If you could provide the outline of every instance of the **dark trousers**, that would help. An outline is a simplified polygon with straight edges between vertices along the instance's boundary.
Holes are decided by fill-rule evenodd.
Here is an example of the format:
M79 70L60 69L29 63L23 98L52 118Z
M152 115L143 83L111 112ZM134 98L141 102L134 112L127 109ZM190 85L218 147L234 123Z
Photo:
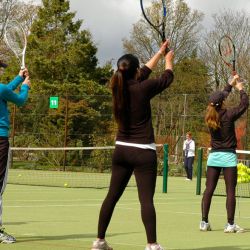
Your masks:
M192 180L193 168L194 157L185 157L184 160L184 166L186 171L187 177L188 179Z
M110 185L108 193L103 203L100 211L98 229L98 238L104 239L106 231L111 219L115 206L125 189L133 172L135 176L137 185L139 199L141 206L141 217L146 231L148 243L152 243L156 242L156 215L153 200L155 189L157 170L157 162L156 151L148 149L142 149L134 147L122 146L118 145L115 149L112 162L112 173ZM122 217L121 219L121 226L122 224Z
M0 137L0 226L2 226L2 197L7 181L8 165L7 167L9 148L9 142L7 137Z

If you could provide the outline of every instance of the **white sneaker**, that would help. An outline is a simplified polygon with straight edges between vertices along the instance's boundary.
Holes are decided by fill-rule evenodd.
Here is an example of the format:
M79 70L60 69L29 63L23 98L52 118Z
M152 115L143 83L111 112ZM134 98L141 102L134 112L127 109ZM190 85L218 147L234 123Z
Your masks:
M164 248L159 244L148 244L145 249L146 250L164 250Z
M91 250L112 250L114 249L110 246L108 244L105 240L95 240L93 243Z
M200 224L200 228L199 226L200 230L201 231L211 231L211 228L210 224L205 222L206 221L201 221Z
M3 243L8 244L15 243L16 241L15 237L12 236L7 233L6 232L4 229L5 228L0 228L0 242Z
M227 233L243 233L244 231L244 229L239 226L235 224L231 225L228 223L225 225L224 232Z

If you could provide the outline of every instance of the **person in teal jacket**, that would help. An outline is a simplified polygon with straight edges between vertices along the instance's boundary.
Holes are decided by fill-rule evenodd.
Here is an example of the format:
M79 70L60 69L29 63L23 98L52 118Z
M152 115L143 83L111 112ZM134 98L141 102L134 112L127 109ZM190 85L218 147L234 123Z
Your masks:
M9 129L10 125L9 118L9 114L7 106L8 102L14 103L18 106L24 105L28 97L28 92L30 88L30 83L28 71L27 69L23 69L25 70L20 70L19 74L9 83L5 84L0 83L0 243L12 243L16 242L16 239L5 231L3 227L2 218L2 197L7 181L8 170L8 166L7 161L8 163L9 147ZM0 61L0 67L4 68L8 66ZM20 89L18 93L14 92L21 83Z

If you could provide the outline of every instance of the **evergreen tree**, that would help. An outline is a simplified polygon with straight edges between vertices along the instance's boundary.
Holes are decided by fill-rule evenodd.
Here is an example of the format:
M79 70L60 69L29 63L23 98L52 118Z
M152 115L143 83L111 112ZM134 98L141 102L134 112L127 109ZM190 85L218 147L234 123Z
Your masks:
M39 142L39 146L62 146L66 144L71 146L78 145L93 145L109 132L111 124L111 107L110 92L104 84L111 75L111 64L107 63L104 67L98 67L98 61L96 55L97 49L92 40L90 32L86 30L81 30L82 21L78 20L74 21L75 13L70 12L69 0L43 0L42 5L38 10L37 16L32 25L28 39L27 56L26 62L29 69L32 81L32 90L29 101L29 105L25 108L21 109L22 115L18 117L18 123L24 124L19 129L27 132L26 126L28 127L35 143ZM59 108L54 110L49 109L49 97L54 95L59 96ZM31 140L20 138L19 144L22 140L24 145ZM108 96L108 101L99 96ZM66 141L65 138L65 129L67 127ZM39 140L34 139L34 134Z
M79 31L83 21L79 20L74 22L75 13L69 11L70 8L68 0L43 0L43 7L40 8L38 12L38 17L34 22L31 29L31 35L29 36L28 45L27 58L30 70L32 74L32 78L55 84L66 81L78 83L80 78L84 78L90 80L94 78L97 65L97 60L96 55L97 49L91 40L91 34L86 30Z

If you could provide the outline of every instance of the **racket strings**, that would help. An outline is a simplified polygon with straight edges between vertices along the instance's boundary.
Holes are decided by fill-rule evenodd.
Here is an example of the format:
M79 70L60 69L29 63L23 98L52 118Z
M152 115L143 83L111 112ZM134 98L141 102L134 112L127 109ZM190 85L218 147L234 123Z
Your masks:
M229 63L233 62L235 55L235 51L234 46L232 42L229 38L225 37L221 40L219 50L220 48L220 54L224 61L227 61L225 62Z
M221 49L222 55L224 58L231 59L233 55L233 48L230 44L226 43L228 44L223 44L221 45Z
M24 46L25 46L25 38L23 32L18 27L14 26L8 26L6 29L6 33L5 33L7 44L8 42L9 46L15 54L19 56L22 55Z
M142 3L144 1L141 1L142 8L143 14L144 16L151 25L156 28L160 28L163 24L164 22L164 18L162 18L166 16L166 8L162 1L154 2L156 1L150 1L152 2L149 6ZM152 6L155 6L153 9Z

